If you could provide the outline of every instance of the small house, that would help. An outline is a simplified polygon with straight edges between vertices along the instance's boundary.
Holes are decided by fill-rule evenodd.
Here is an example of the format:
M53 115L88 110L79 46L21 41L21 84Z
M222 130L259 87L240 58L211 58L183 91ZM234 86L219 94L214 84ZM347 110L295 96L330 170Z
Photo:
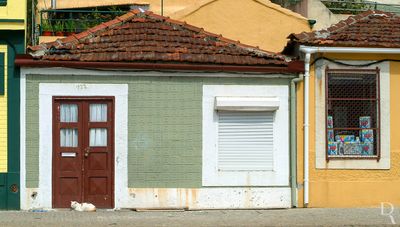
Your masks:
M308 33L292 34L284 52L302 57L305 63L304 83L301 89L304 90L304 112L298 112L298 162L300 163L298 171L298 182L304 185L299 191L299 204L311 207L379 207L383 201L395 206L400 204L398 193L400 186L399 170L400 148L397 129L400 125L397 115L400 106L397 102L400 88L400 57L400 17L395 14L378 11L368 11L342 21L326 29Z
M286 208L291 207L297 189L292 186L295 161L290 141L295 124L289 120L294 117L294 88L299 72L304 72L303 63L294 61L283 55L266 51L228 39L183 22L171 19L146 11L134 10L109 22L103 23L84 32L51 42L27 48L31 56L19 56L16 61L21 73L21 162L21 209L69 207L71 201L90 202L101 208L180 208L185 209Z

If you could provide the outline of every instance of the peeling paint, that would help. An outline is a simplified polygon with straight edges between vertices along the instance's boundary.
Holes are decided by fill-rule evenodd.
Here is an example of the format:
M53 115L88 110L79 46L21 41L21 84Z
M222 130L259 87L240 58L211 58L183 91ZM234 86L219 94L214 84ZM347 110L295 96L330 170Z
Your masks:
M122 208L145 208L149 209L154 208L166 208L164 209L180 208L192 210L199 209L234 209L289 208L291 203L290 196L290 187L268 188L264 187L256 188L251 188L243 187L235 188L192 188L188 189L184 188L129 188L129 195L135 194L135 197L130 197L129 201L124 201Z

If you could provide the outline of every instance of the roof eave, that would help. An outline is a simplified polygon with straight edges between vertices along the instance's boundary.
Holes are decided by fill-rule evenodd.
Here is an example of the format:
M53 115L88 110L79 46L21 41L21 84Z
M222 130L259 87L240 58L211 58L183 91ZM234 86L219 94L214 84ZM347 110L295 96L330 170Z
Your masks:
M128 69L137 70L152 70L156 71L163 70L195 71L226 72L238 72L261 73L304 73L304 64L300 61L295 61L289 62L288 66L263 66L229 65L196 64L185 64L163 63L148 63L126 62L93 62L71 61L50 61L29 59L25 57L17 57L15 61L15 65L21 67L37 67L41 68L56 67L74 68L95 69L119 69L130 70Z

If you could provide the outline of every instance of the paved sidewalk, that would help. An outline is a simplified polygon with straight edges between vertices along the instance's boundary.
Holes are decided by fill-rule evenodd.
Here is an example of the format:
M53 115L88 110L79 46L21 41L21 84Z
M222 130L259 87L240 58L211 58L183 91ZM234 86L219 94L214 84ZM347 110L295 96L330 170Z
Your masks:
M97 227L104 226L183 226L187 227L206 226L315 226L384 226L382 225L392 226L392 222L390 217L381 215L381 210L377 208L343 209L310 209L252 210L216 210L173 212L137 212L128 210L112 211L100 210L96 212L86 213L66 210L43 212L7 211L0 212L0 226L67 226L69 227L76 226L80 227L85 226ZM400 224L400 209L395 209L392 215L395 222ZM390 210L385 211L387 214Z

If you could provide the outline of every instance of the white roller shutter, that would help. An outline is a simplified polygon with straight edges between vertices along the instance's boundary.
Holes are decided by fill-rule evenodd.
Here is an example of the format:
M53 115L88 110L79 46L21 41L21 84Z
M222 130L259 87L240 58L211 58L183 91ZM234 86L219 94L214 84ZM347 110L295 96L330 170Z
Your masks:
M232 97L216 96L215 99L215 109L223 111L274 111L278 110L280 105L280 101L278 97Z
M218 169L221 171L269 171L273 170L273 155L274 145L273 141L274 129L274 112L270 111L266 112L237 112L219 111L218 116L219 120L218 125Z

